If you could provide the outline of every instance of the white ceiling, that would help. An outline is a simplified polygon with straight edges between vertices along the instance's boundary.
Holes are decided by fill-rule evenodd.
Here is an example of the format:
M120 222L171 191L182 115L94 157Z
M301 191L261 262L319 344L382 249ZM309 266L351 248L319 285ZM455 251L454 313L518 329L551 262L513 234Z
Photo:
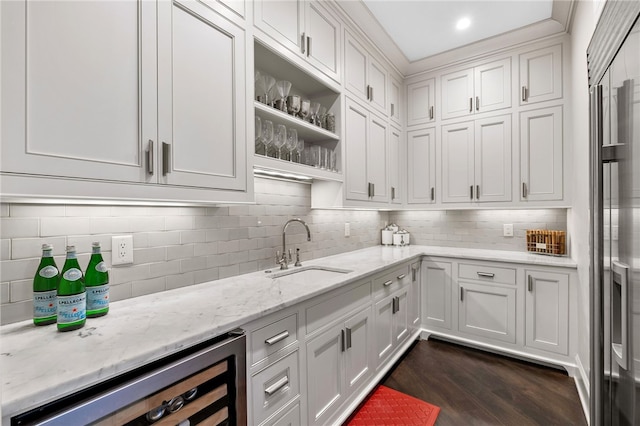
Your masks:
M547 20L552 19L553 0L504 0L500 1L470 0L362 0L410 63L444 52L494 37ZM463 17L470 19L471 25L465 30L456 30L456 22Z

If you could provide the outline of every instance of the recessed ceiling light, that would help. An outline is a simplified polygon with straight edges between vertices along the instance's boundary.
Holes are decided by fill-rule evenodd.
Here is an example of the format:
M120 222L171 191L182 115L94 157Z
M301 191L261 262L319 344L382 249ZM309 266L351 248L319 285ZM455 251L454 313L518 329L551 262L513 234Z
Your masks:
M466 29L470 26L471 22L469 18L465 17L460 19L459 19L456 24L456 29L458 30L462 30Z

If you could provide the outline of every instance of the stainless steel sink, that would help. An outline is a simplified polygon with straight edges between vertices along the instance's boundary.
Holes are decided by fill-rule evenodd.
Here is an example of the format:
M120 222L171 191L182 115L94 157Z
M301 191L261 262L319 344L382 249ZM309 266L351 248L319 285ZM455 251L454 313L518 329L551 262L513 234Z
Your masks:
M294 278L298 280L311 281L317 281L334 277L337 275L346 274L352 272L351 270L342 269L317 265L309 265L280 272L270 275L270 278L274 279L279 278Z

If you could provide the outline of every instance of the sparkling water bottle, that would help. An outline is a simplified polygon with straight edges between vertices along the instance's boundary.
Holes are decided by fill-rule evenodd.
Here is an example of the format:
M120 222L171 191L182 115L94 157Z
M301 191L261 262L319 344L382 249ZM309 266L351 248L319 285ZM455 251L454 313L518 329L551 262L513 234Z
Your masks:
M58 269L52 254L53 248L52 244L42 244L42 257L33 281L33 321L35 325L44 325L51 324L56 322L56 301L57 289L60 278Z
M81 328L85 325L86 317L86 294L85 285L82 272L79 265L76 254L76 250L74 246L67 246L67 254L65 264L64 264L57 293L57 327L59 331L68 331Z
M89 318L102 316L107 314L109 310L109 275L101 254L101 247L99 242L92 243L92 254L85 273L85 282L87 297L87 301L86 314Z

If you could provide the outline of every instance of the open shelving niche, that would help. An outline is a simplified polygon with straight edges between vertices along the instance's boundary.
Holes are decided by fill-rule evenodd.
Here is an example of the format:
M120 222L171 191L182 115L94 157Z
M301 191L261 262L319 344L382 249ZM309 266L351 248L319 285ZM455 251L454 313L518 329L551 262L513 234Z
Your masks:
M286 80L292 83L290 95L298 95L303 98L318 102L327 108L327 111L334 114L336 121L336 133L331 132L264 104L254 101L254 114L264 120L271 120L275 125L283 124L288 128L295 128L298 132L298 136L305 140L305 146L317 145L336 150L338 171L330 171L303 164L278 159L254 153L254 167L278 172L302 175L318 180L343 182L343 158L341 140L339 133L341 128L340 93L338 89L332 88L262 44L256 40L254 44L254 59L255 69L272 75L277 81Z

